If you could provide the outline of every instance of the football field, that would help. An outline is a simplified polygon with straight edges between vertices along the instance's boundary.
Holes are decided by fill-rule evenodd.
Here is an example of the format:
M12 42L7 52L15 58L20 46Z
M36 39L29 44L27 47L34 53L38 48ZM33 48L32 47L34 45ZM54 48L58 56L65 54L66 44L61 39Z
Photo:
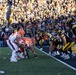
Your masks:
M29 51L29 53L30 59L21 59L17 61L19 62L12 62L12 64L9 60L9 59L11 55L11 50L8 48L0 48L0 70L2 70L6 72L2 75L76 75L76 71L75 71L63 64L54 59L40 51L36 48L37 49L35 49L38 55L38 58L34 58L33 53Z

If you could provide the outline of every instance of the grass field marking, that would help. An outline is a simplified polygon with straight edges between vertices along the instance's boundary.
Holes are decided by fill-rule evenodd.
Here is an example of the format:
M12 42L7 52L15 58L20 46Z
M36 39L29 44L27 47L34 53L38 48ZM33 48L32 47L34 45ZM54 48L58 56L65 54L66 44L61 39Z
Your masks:
M35 46L36 49L49 56L58 61L67 66L73 70L75 70L76 72L76 68L71 66L64 62L54 57L43 51L36 47Z

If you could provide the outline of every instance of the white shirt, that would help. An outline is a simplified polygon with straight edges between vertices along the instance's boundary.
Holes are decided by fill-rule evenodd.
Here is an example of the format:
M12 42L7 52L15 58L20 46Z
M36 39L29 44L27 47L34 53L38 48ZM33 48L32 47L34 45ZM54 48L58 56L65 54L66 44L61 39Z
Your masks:
M17 32L13 33L9 36L9 38L8 39L13 42L15 41L18 34Z

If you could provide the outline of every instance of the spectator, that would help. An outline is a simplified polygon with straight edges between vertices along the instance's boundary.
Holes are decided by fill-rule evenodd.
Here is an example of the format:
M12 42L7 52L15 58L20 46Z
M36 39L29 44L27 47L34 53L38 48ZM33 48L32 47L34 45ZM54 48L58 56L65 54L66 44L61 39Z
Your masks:
M0 34L0 47L3 47L3 42L4 38L3 40L4 34L4 33L1 29Z

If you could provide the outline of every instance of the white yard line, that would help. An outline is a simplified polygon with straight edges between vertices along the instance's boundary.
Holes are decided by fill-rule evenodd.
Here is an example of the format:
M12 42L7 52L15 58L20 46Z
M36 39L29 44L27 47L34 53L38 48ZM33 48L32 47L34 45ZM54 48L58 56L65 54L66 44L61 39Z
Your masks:
M54 57L43 51L36 47L34 47L43 53L49 56L58 61L67 66L73 70L75 70L76 72L76 68L71 66L64 62Z

